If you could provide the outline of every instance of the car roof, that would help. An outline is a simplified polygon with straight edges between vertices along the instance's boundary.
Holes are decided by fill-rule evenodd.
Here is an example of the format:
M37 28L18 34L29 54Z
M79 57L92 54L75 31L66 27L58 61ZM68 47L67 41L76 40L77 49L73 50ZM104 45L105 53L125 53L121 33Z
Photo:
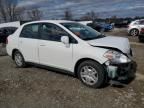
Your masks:
M34 21L23 24L25 25L37 23L54 23L54 24L67 23L73 22L75 21L62 20L43 20L39 21Z
M144 19L137 19L139 20L135 20L132 22L143 21Z

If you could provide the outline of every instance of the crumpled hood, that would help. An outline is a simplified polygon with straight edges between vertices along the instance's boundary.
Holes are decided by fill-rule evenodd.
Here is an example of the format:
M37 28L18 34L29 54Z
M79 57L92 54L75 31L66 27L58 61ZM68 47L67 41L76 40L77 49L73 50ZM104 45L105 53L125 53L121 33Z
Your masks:
M129 54L130 52L130 47L129 40L127 38L119 37L108 36L106 37L97 39L88 41L89 44L93 46L100 47L104 47L109 48L107 47L114 48L118 49L124 53Z

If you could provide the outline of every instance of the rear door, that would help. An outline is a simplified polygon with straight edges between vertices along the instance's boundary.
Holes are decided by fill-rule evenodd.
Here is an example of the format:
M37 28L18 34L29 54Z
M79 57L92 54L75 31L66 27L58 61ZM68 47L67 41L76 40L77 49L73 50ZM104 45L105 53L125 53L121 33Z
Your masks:
M38 47L39 31L39 24L31 24L24 26L24 27L20 35L19 42L19 48L24 57L26 61L30 62L39 63L38 54Z

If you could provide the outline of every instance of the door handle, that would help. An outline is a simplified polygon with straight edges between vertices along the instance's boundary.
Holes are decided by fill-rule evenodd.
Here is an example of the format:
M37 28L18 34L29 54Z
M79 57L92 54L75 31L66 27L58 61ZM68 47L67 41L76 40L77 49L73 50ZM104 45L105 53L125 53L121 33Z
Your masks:
M47 46L45 45L39 45L42 46Z

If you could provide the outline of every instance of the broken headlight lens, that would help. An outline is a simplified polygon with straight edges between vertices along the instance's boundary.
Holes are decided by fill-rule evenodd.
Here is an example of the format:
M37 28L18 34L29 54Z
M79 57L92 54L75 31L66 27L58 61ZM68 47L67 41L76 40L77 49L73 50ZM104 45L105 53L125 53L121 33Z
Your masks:
M131 61L127 56L119 52L112 50L108 50L104 55L104 57L108 59L110 62L115 64L122 63L127 63Z

